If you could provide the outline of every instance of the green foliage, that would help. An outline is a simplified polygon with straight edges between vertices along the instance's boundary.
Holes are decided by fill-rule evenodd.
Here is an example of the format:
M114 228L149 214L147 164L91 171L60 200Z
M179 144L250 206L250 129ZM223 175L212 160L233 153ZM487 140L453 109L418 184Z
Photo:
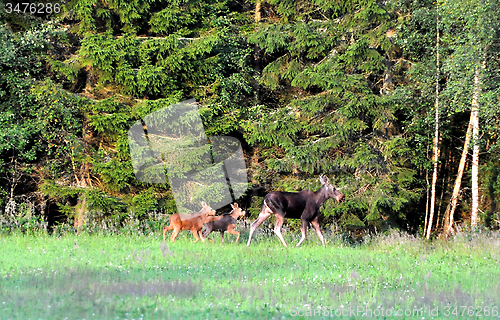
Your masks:
M382 210L384 214L398 216L404 210L402 204L414 203L418 198L419 190L414 188L414 172L408 159L411 151L406 138L400 136L397 130L388 131L398 120L392 97L384 97L378 93L388 58L396 47L384 33L393 27L391 7L371 1L360 3L354 1L341 5L335 1L319 4L303 1L296 5L285 1L275 1L277 15L282 19L280 23L266 24L248 38L251 42L259 45L265 53L265 58L268 62L262 72L261 83L277 94L282 91L280 103L272 107L259 105L251 108L245 127L247 141L266 147L265 163L269 176L278 171L288 175L298 172L305 175L327 173L335 175L339 185L346 186L346 204L336 205L338 209L325 206L325 215L337 218L346 226L361 227L366 216L371 215L367 220L374 220L373 215ZM280 189L280 185L276 182L270 189ZM396 173L402 180L392 179ZM390 201L382 201L383 197L389 197Z
M407 108L407 116L403 123L405 131L412 137L409 142L410 147L415 150L412 162L422 170L422 174L431 167L430 156L426 156L432 143L430 135L433 125L435 91L436 80L439 80L439 105L441 117L440 132L443 139L441 145L445 151L447 147L460 151L455 153L452 174L445 168L441 171L443 175L454 175L457 169L464 137L467 130L467 120L469 116L474 89L479 89L480 120L480 129L484 138L481 142L481 148L486 148L489 152L495 150L496 139L489 135L496 131L491 125L498 122L498 101L499 83L497 79L498 63L490 57L498 56L498 34L495 30L499 24L498 15L491 13L498 10L498 1L484 3L472 1L466 2L440 1L436 2L413 2L412 7L404 9L413 14L405 17L399 27L399 34L395 42L402 47L405 58L411 60L408 76L410 81L397 89L396 95L401 108ZM479 88L474 84L475 70L480 70L481 75ZM463 199L463 212L467 216L467 204L469 196L465 195ZM444 190L437 190L446 195L451 195L451 185ZM439 51L436 52L436 31L440 36ZM449 156L443 151L441 162L445 162ZM439 53L439 73L437 73L436 54ZM488 162L489 155L485 154L484 162ZM485 171L484 179L489 179L487 171ZM449 199L440 207L445 208ZM465 181L469 182L468 176Z
M80 64L77 60L73 58L63 61L56 60L49 57L47 57L48 64L50 62L52 72L54 73L57 80L63 82L73 83L76 81L77 75L81 68Z
M121 201L120 199L107 195L106 193L100 190L94 190L90 189L81 197L86 197L87 199L90 210L102 211L102 212L110 214L119 214L117 215L123 214L125 209L125 205Z
M102 188L111 193L124 192L129 189L135 178L131 162L122 160L117 157L110 158L103 150L100 150L100 154L93 159L93 169L98 176L102 184Z
M48 180L49 181L44 181L44 182L40 187L40 191L54 199L61 200L69 198L78 196L80 192L77 188L72 188L68 186L62 186L54 183L54 181Z
M164 5L162 10L154 13L149 21L150 31L162 35L172 34L182 30L187 35L194 35L198 32L197 29L205 29L206 20L215 18L218 15L227 10L227 1L196 1L176 0Z
M153 188L149 188L140 192L140 193L136 195L132 198L130 203L133 207L135 212L139 215L144 215L148 211L153 211L158 208L158 202L156 198L156 192Z
M135 179L129 152L128 129L138 120L169 105L195 97L207 136L228 135L241 139L253 186L264 193L274 190L318 189L317 174L326 174L346 195L345 203L327 202L323 209L326 225L336 220L344 228L382 230L389 222L419 227L425 207L426 174L431 166L430 152L436 79L440 87L441 129L443 150L441 158L443 182L454 177L474 86L475 71L481 67L481 147L484 151L483 190L494 189L497 173L492 169L500 153L498 141L500 78L498 1L404 1L270 0L261 4L261 22L255 23L255 2L199 1L112 0L108 1L82 0L63 4L64 26L55 20L7 17L0 31L0 205L20 204L31 194L39 208L48 199L57 205L59 213L49 212L49 217L61 214L72 219L84 205L86 230L102 229L112 233L125 226L132 235L137 228L151 233L162 221L157 212L175 212L175 204L168 183L152 186ZM199 189L186 180L186 199L177 199L181 208L187 198L208 201L220 198L222 185ZM168 164L169 173L181 178L201 168L195 156L185 162ZM496 193L488 191L487 213L490 225L494 225ZM253 215L259 212L262 194L245 196ZM436 29L440 32L440 74L436 77ZM160 123L177 131L190 123ZM447 203L449 185L443 184L443 206ZM208 147L192 152L208 152Z
M111 139L117 139L120 135L124 135L128 130L132 121L130 116L131 110L129 106L119 103L113 98L108 98L91 105L89 110L91 114L89 116L90 124L94 129L96 131Z
M242 46L242 39L233 33L223 20L213 22L221 25L221 29L214 32L203 38L190 41L183 39L180 33L170 34L164 38L142 39L131 33L115 39L109 32L104 35L88 34L82 39L82 46L79 53L81 57L83 66L91 67L99 81L99 85L113 84L118 85L123 93L137 97L167 97L176 95L178 91L189 93L190 87L209 84L211 95L218 94L211 99L218 102L220 108L226 107L230 96L248 94L250 89L244 78L232 73L244 69L249 50Z
M0 216L0 234L14 234L19 233L30 236L41 236L47 234L47 226L48 224L43 217L36 215L34 206L26 203L20 203L16 210L15 214L6 214Z
M78 146L78 139L81 135L82 127L82 118L81 109L85 103L85 100L64 91L57 85L47 79L43 80L44 70L43 59L52 46L51 41L60 35L60 29L51 23L42 25L19 34L15 34L3 27L0 30L2 56L0 86L0 123L2 127L0 135L0 185L2 190L9 190L1 197L8 196L8 201L2 201L4 205L15 205L11 214L23 217L24 206L38 206L42 201L37 194L39 183L44 178L65 180L70 174L74 163L74 148ZM17 220L16 225L27 232L36 226L47 226L45 218L34 214L38 210L30 209L30 216Z
M72 17L81 22L75 26L75 31L82 33L90 31L98 31L109 30L113 28L119 27L125 32L132 32L141 28L141 25L145 23L144 18L151 6L154 0L134 0L130 1L116 0L104 2L100 2L95 0L85 0L83 1L76 0L69 2L66 6L66 11L70 11Z

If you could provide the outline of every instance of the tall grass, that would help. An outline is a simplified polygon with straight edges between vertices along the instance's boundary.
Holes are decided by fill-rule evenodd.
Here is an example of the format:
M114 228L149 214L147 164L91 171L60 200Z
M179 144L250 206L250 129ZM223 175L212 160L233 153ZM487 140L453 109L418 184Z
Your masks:
M191 235L183 232L175 243L163 243L161 236L103 235L29 236L17 234L0 237L0 319L129 319L286 318L321 310L320 317L329 318L336 314L324 312L328 306L336 310L355 310L359 308L378 310L393 308L405 310L423 308L425 318L445 318L445 312L454 306L481 307L499 307L500 237L497 232L459 232L452 241L436 240L432 242L397 232L368 239L363 243L354 245L337 236L323 249L311 233L302 247L284 248L276 237L258 233L249 248L244 245L248 234L243 234L239 244L221 243L219 238L214 234L214 243L193 243ZM286 239L293 246L298 240L298 235L288 233ZM346 318L357 319L361 314L347 313ZM435 315L428 314L432 310L439 312Z

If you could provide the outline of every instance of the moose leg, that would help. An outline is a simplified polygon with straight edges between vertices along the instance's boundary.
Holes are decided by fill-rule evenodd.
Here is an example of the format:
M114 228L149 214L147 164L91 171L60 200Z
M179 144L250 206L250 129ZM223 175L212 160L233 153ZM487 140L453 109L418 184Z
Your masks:
M164 227L163 230L163 240L165 243L166 237L166 232L175 229L171 226L167 226L169 227Z
M276 222L275 226L274 231L280 240L281 240L285 247L287 247L287 245L281 233L281 228L284 222L284 216L283 216L280 214L275 214L276 218Z
M221 242L224 243L224 231L220 231L221 237Z
M198 242L199 241L198 230L194 229L191 230L191 231L195 239L196 239L195 242Z
M176 238L176 237L180 231L182 229L180 228L174 228L174 230L171 236L171 242L174 242Z
M201 229L199 230L198 231L199 237L200 237L203 243L204 243L204 242L206 239L206 237L204 237Z
M322 244L325 248L325 241L320 229L320 227L318 221L318 217L316 217L311 223L317 234L322 243Z
M202 233L205 238L210 234L211 230L210 231L207 227Z
M205 224L205 229L202 233L203 237L206 239L210 233L211 233L213 228L212 229L212 224ZM213 240L208 239L211 241Z
M249 246L251 242L252 236L257 227L273 213L271 209L269 208L265 202L264 203L262 209L257 219L251 225L248 242L247 241L247 246Z
M302 236L299 242L296 246L297 247L299 247L304 240L306 239L306 235L308 227L308 224L309 222L305 220L301 220L302 222L301 230Z
M239 239L240 235L240 233L238 231L234 230L235 225L231 224L232 225L229 225L227 229L228 233L229 233L233 234L237 236L237 240L236 238L235 243L237 243Z

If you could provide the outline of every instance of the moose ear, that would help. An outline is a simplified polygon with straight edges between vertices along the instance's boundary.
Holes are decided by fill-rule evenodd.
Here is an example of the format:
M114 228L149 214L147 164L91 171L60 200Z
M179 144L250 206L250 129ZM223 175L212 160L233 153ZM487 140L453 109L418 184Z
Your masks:
M329 182L329 178L325 176L319 176L319 179L322 185L330 183Z
M319 182L320 181L322 185L325 183L323 178L320 174L319 178Z

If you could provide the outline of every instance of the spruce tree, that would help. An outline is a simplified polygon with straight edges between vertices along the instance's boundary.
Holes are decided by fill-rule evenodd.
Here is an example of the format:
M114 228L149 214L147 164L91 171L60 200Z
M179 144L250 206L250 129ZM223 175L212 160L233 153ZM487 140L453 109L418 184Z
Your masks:
M391 100L394 72L397 48L393 42L396 14L389 4L385 5L375 1L329 1L320 3L304 1L292 4L286 1L269 1L276 15L267 16L259 28L249 39L261 48L265 65L260 80L270 99L251 108L246 123L246 139L258 147L265 173L255 172L260 178L271 180L268 190L296 190L309 186L300 180L313 181L316 174L327 174L345 191L347 201L342 205L326 209L326 215L335 215L346 225L357 227L372 224L377 227L386 218L405 218L404 208L419 197L412 183L415 171L409 166L412 153L398 127L397 110Z

